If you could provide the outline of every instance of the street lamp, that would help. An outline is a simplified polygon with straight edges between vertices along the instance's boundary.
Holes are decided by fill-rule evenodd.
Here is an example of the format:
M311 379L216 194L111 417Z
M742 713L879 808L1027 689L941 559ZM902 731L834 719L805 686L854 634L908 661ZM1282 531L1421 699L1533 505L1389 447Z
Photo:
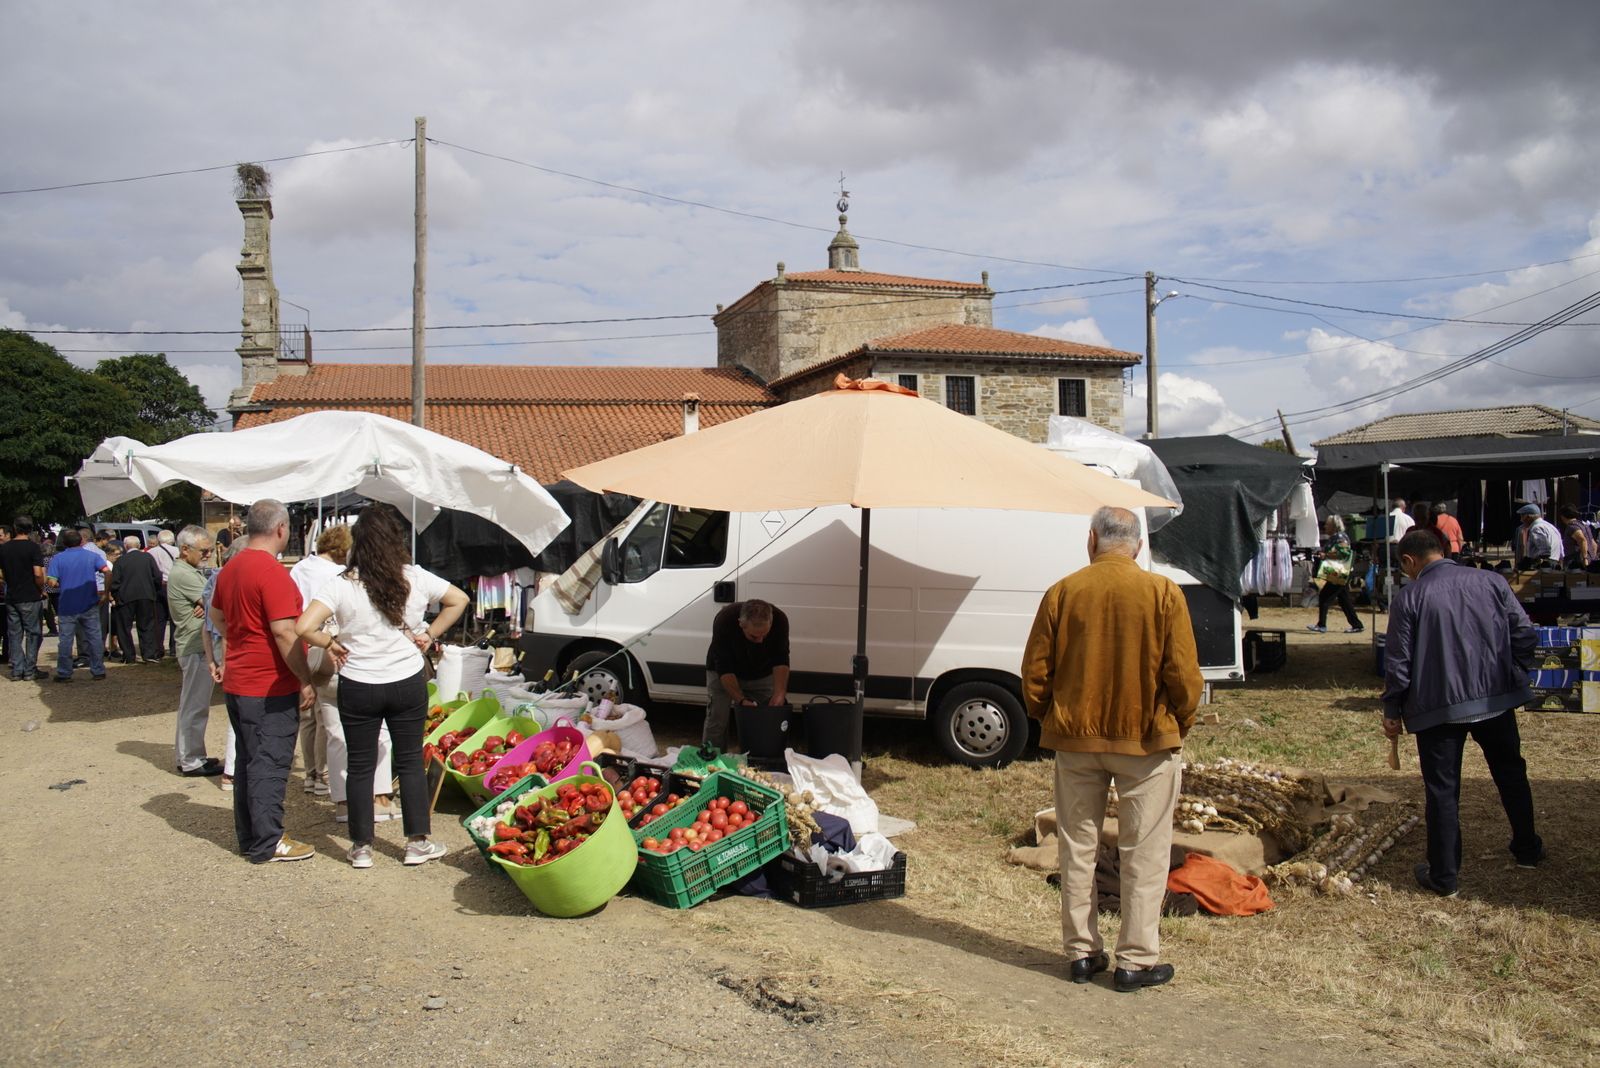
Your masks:
M1147 405L1147 438L1153 439L1158 437L1157 343L1156 339L1155 312L1161 303L1180 295L1177 291L1170 291L1163 296L1157 297L1155 287L1157 279L1153 272L1145 273Z

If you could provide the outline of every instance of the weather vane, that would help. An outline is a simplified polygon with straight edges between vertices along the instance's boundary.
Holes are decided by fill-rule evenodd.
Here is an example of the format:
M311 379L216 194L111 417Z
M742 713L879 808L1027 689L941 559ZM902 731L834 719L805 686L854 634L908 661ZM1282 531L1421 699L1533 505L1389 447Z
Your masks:
M850 195L849 191L844 188L845 176L841 170L839 181L840 194L837 203L837 208L841 215L847 213L849 206L849 199Z

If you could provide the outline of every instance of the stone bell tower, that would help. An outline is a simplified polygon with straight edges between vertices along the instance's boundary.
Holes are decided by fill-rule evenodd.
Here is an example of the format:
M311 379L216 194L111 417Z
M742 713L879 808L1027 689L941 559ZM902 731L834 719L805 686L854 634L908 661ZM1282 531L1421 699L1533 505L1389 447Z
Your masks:
M242 283L243 303L241 323L242 339L237 351L241 361L241 384L228 401L230 411L247 406L256 384L273 381L278 376L279 314L279 296L273 280L270 232L273 213L270 197L270 179L264 168L250 164L240 164L235 181L236 203L244 222L244 240L237 269Z

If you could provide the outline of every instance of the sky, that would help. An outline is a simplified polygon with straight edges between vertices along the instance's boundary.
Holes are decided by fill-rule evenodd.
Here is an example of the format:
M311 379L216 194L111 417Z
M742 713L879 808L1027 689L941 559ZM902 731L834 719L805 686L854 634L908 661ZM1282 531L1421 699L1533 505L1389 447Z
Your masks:
M1463 370L1391 397L1380 393L1446 367L1600 290L1600 5L1583 0L1491 4L1477 0L1084 3L923 1L570 5L280 2L272 5L7 2L0 18L13 47L0 71L0 192L298 156L273 164L273 265L287 324L310 321L318 362L409 361L414 115L428 118L428 324L436 327L601 319L572 325L429 331L430 362L696 365L716 362L711 313L776 272L824 268L842 173L865 269L970 281L989 271L997 327L1144 351L1143 272L1160 276L1158 391L1161 435L1235 432L1249 441L1273 435L1281 408L1299 445L1391 413L1535 402L1600 419L1600 313L1589 312ZM89 332L39 335L82 365L133 351L164 351L216 407L238 383L240 223L228 168L139 181L0 195L0 327ZM1145 370L1129 383L1126 431L1145 431Z

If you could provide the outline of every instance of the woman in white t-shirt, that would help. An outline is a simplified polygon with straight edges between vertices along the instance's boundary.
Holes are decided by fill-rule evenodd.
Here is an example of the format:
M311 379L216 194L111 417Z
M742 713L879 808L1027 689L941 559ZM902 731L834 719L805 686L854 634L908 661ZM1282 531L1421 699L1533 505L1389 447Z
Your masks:
M371 868L374 815L373 796L380 727L387 726L393 744L392 761L399 780L403 827L409 839L403 863L415 866L444 855L445 846L429 841L430 815L422 748L427 702L423 652L457 620L469 601L465 592L410 562L406 522L393 506L377 502L364 508L353 527L347 570L326 582L315 595L296 624L300 639L329 652L339 672L338 711L348 749L348 810L352 847L348 855L354 868ZM423 615L429 603L437 601L443 607L433 623L424 628ZM337 624L337 637L321 629L331 617Z

